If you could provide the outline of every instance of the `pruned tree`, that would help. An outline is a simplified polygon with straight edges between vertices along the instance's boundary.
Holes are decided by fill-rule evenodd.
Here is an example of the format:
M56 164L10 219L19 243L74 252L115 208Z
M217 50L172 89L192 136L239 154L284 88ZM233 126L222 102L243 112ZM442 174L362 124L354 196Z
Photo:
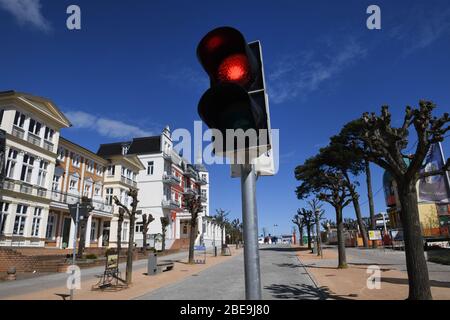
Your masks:
M320 220L322 220L325 212L322 208L322 204L320 202L317 198L311 199L313 200L308 201L308 205L310 206L311 210L314 214L314 223L316 230L316 238L315 243L317 250L317 255L322 255L321 249L320 228Z
M345 179L339 171L332 167L326 166L317 156L312 158L307 159L303 165L296 167L295 172L295 176L298 181L301 181L301 185L297 187L296 191L297 197L301 200L313 195L318 195L318 199L326 202L330 204L334 207L336 213L338 248L338 268L347 268L345 249L345 241L343 233L343 219L342 214L343 210L352 200L351 196L346 185Z
M331 141L328 146L320 150L320 158L323 163L334 168L342 175L344 184L350 193L357 221L359 225L359 229L363 242L364 247L369 247L368 234L362 220L362 214L359 202L360 197L356 189L359 183L351 179L350 175L357 176L365 170L364 159L361 152L356 152L343 143L340 136L335 136L330 139Z
M230 224L231 229L232 241L236 246L237 249L238 247L239 241L241 241L242 237L241 227L241 223L239 219L237 218L235 219L233 219Z
M121 249L122 237L122 227L124 219L125 211L122 207L119 207L118 212L117 231L117 258L119 262Z
M327 219L329 220L323 220L325 221L321 222L322 227L324 230L328 230L330 228L335 228L337 227L335 222L334 221Z
M137 189L130 188L127 194L132 200L131 204L131 208L129 208L125 205L115 196L113 198L115 204L123 209L128 216L130 225L129 230L129 235L127 256L126 271L126 280L127 284L131 284L132 282L133 255L134 243L134 236L136 216L138 202L138 193Z
M142 217L142 225L143 243L143 249L145 253L147 249L147 231L148 233L150 223L154 221L155 220L151 214L143 214Z
M300 216L306 229L307 235L307 237L308 249L312 249L311 240L312 240L311 233L312 228L315 222L315 219L314 214L312 210L308 210L304 208L302 208L297 210L297 215Z
M226 211L222 209L216 209L216 213L213 217L213 218L215 222L221 229L221 249L222 255L224 252L224 246L223 235L226 223L228 221L227 216L229 215L229 211Z
M439 118L433 117L432 112L436 106L433 102L421 100L417 109L407 105L403 122L400 127L393 127L391 121L391 114L387 106L383 106L380 115L364 113L362 117L351 124L359 128L346 137L352 147L365 154L367 159L383 168L392 175L396 182L401 209L400 217L403 229L407 269L409 284L409 299L416 299L425 300L432 299L427 264L424 254L423 241L420 225L417 196L416 183L419 179L421 166L431 145L443 141L446 132L450 130L448 125L449 119L448 112ZM410 142L409 130L413 127L417 137L417 144L412 155L406 154L405 150Z
M360 120L356 120L348 123L341 131L338 136L333 137L336 143L339 143L344 145L354 157L362 159L364 167L364 171L366 175L366 181L367 193L369 208L370 223L369 225L372 230L376 230L376 223L374 202L373 197L372 180L370 166L370 162L367 156L368 146L364 143L359 144L358 148L354 148L355 145L353 143L349 143L352 137L362 134L362 128L360 124ZM377 247L377 242L372 240L372 247L375 248Z
M303 233L305 225L305 223L302 217L302 216L297 213L298 214L295 214L292 220L293 223L298 227L299 231L300 240L299 242L300 246L303 246Z
M162 228L162 251L165 251L165 244L167 228L168 227L170 223L169 218L165 217L161 217L160 219Z
M201 199L200 195L186 195L184 198L184 206L186 210L190 213L191 217L189 223L190 227L189 240L189 250L188 263L193 264L194 262L194 250L195 242L197 235L198 214L202 211L202 206Z

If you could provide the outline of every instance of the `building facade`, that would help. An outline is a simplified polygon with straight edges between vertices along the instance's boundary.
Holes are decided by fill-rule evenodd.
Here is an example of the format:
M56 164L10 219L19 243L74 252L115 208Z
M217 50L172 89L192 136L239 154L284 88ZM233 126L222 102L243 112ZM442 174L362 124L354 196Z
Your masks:
M214 222L209 213L209 173L203 165L193 165L174 151L170 129L166 127L159 136L136 138L131 141L101 145L96 153L60 136L60 130L71 126L69 121L50 100L12 91L0 92L0 129L6 131L5 177L0 194L0 246L21 247L42 247L64 249L72 249L75 232L75 225L69 213L69 206L80 202L83 196L92 201L93 209L89 216L84 231L86 248L116 247L118 239L118 208L112 199L116 196L125 206L130 206L131 200L126 193L131 188L138 188L140 213L152 214L154 220L149 226L147 243L160 249L162 229L161 218L166 217L171 221L166 231L166 248L171 248L176 242L188 240L190 232L190 213L183 210L183 198L187 193L201 195L203 211L199 214L196 243L208 246L219 245L222 231ZM138 215L135 231L135 246L143 246L142 215ZM121 236L122 247L127 247L130 229L129 220L125 214Z

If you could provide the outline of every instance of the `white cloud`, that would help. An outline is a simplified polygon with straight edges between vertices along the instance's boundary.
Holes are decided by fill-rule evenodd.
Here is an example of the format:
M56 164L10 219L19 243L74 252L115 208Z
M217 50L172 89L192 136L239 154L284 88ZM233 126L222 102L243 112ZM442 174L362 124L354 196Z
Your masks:
M43 31L47 32L51 30L50 23L46 20L42 14L41 9L41 5L40 0L0 0L0 9L4 9L13 15L17 20L21 24L30 24L39 29Z
M445 35L450 35L450 7L449 9L446 2L443 6L424 7L423 5L418 5L412 8L409 12L403 19L399 20L399 24L395 26L389 34L393 39L402 41L405 46L404 54L409 54L419 49L423 49L431 45Z
M103 136L113 138L126 138L150 136L154 134L151 131L145 130L133 125L127 124L121 121L100 117L81 111L70 111L64 113L69 119L73 125L74 128L82 129L86 129L94 131Z
M333 48L328 45L324 48L321 48L321 52L327 52L324 54L319 54L312 51L302 52L296 55L287 55L281 58L268 74L267 80L271 99L274 103L282 103L300 96L303 97L316 90L325 82L336 76L342 72L356 61L366 55L367 50L364 48L353 39L349 39L337 48Z

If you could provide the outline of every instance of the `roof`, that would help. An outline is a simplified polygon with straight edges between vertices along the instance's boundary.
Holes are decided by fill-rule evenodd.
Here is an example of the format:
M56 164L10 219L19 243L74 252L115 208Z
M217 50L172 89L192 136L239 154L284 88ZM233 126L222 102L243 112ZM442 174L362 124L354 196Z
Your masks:
M85 147L82 146L61 136L60 137L60 142L70 144L82 150L91 157L96 159L100 159L105 160L105 159L101 157L94 152Z
M161 152L161 137L159 136L152 136L152 137L134 138L132 142L128 153L133 154L148 154L157 153Z
M121 142L106 144L101 144L96 154L103 157L107 156L120 155L122 154L122 145L126 144L130 145L127 154L144 154L161 153L161 143L160 136L150 136L152 137L135 138L130 142Z

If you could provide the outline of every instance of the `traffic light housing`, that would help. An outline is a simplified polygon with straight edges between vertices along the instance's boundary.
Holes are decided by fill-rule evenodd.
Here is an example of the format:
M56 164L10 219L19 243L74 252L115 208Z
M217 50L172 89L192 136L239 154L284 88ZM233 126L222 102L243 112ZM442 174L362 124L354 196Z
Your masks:
M247 43L243 35L236 29L229 27L220 27L209 32L202 38L197 48L197 57L210 79L210 87L201 98L198 107L198 112L201 118L210 129L218 129L223 135L223 145L214 145L215 154L231 154L242 149L247 150L255 148L263 153L270 149L270 127L267 104L261 49L259 41ZM241 130L255 129L257 133L256 146L250 139L246 139L244 145L240 145L235 141L227 143L226 129ZM229 145L233 146L232 150L226 149ZM263 140L260 132L266 135Z

